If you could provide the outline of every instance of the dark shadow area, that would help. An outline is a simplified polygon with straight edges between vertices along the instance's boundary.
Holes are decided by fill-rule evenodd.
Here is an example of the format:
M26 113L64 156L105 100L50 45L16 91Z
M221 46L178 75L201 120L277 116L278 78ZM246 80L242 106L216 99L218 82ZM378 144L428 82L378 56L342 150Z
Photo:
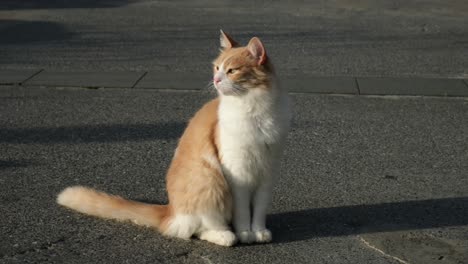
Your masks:
M0 170L11 168L24 167L26 167L30 165L30 162L23 160L0 160Z
M435 228L455 226L468 225L468 197L462 197L458 198L435 199L427 200L377 204L313 209L269 215L267 222L274 235L274 243L285 243L306 240L317 237L340 236L368 233L403 230Z
M132 124L124 125L120 124L110 125L94 125L70 127L44 128L5 129L0 129L0 142L5 143L16 143L20 144L35 143L77 143L106 142L131 141L139 141L161 139L175 139L180 137L186 126L185 123L170 122L172 123L144 124Z
M61 41L72 38L74 34L66 29L63 25L54 22L40 21L7 20L0 20L0 45L5 44L26 44L35 42L52 41Z
M6 10L29 9L52 9L75 8L111 8L116 7L123 6L136 1L134 0L0 0L0 10Z

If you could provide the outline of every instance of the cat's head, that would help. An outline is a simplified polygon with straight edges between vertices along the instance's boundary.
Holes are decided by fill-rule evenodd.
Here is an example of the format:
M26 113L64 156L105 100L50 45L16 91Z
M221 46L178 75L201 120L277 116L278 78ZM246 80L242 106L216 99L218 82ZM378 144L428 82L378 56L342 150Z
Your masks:
M271 81L273 70L263 44L258 37L253 37L246 46L241 46L228 35L221 30L220 39L221 51L219 55L213 62L213 83L218 92L223 95L241 96L248 93L254 89L271 89Z

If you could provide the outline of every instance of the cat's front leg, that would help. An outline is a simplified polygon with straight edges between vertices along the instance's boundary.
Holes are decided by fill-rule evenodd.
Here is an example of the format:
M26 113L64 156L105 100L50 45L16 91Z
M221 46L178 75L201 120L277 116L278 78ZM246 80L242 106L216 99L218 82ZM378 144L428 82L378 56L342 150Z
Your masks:
M255 236L255 241L259 243L266 243L272 241L272 235L270 231L266 227L266 217L267 211L271 201L272 187L271 181L266 181L259 186L254 194L253 199L253 211L252 226L252 230Z
M255 236L251 229L251 223L250 202L251 196L250 187L234 184L233 183L232 190L234 201L234 205L233 224L238 240L242 243L251 243L255 241Z

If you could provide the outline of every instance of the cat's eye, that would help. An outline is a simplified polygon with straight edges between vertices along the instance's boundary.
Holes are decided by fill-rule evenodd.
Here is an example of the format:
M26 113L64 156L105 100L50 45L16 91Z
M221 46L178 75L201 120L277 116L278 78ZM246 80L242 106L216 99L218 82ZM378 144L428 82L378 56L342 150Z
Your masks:
M218 70L219 70L219 66L215 66L215 69Z
M236 70L237 69L230 68L229 70L228 68L227 74L233 74Z

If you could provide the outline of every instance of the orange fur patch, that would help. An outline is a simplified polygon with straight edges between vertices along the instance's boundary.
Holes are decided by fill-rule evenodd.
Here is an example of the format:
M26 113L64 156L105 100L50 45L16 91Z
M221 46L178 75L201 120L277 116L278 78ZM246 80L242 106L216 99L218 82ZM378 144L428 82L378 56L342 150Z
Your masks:
M219 100L217 99L208 103L193 117L181 138L167 175L167 189L170 203L166 206L147 204L126 200L118 196L110 195L80 186L70 187L61 192L57 199L57 203L83 213L100 217L121 220L129 220L137 224L157 227L164 233L173 217L177 214L201 214L213 212L217 212L226 217L226 223L230 222L231 212L231 198L228 185L220 169L217 142L217 115Z
M222 173L219 169L208 161L203 157L210 157L219 163L217 140L217 115L219 100L215 99L207 104L193 117L180 140L178 148L168 172L167 177L167 187L170 206L178 213L182 213L189 214L199 212L206 212L212 210L230 212L231 204L229 189Z

